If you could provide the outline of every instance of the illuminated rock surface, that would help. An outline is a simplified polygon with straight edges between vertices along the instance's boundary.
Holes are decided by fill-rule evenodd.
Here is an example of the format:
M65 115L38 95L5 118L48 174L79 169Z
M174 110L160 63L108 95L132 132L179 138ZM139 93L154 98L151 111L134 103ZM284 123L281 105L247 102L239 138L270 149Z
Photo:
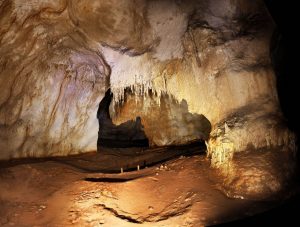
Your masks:
M278 102L275 77L270 61L269 52L270 42L274 26L261 1L170 1L141 1L113 0L35 1L7 0L0 3L0 159L28 157L60 156L96 150L99 126L97 116L98 106L109 87L115 97L110 107L113 123L118 124L135 119L140 114L145 133L151 145L184 144L196 139L206 139L208 146L208 153L213 167L219 168L227 177L227 186L231 186L230 179L239 172L236 162L232 161L236 152L261 151L272 149L277 152L284 152L291 157L295 149L295 139L284 124ZM279 191L283 185L274 172L274 179L264 186ZM256 189L244 184L249 190L244 193L249 196L259 193ZM207 136L209 128L207 120L211 123L212 131L207 141ZM127 89L131 89L132 95L125 98ZM253 174L253 182L261 182L254 179L260 174ZM268 166L275 165L270 158ZM266 168L266 175L271 170Z
M199 114L193 114L188 111L188 105L184 99L180 104L170 97L163 95L160 98L160 104L158 105L155 99L148 97L144 99L140 97L135 97L129 94L126 98L126 101L118 113L118 117L113 120L117 125L129 119L133 116L140 116L145 133L150 142L150 145L164 146L165 145L179 145L198 140L206 140L209 138L209 134L211 130L211 125L207 118Z

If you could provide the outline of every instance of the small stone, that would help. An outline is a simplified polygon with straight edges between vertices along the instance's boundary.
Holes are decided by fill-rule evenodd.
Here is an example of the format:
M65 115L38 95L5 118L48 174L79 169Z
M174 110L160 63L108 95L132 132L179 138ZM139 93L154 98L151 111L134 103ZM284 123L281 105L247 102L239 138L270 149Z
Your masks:
M148 206L148 208L151 212L154 208L152 206Z

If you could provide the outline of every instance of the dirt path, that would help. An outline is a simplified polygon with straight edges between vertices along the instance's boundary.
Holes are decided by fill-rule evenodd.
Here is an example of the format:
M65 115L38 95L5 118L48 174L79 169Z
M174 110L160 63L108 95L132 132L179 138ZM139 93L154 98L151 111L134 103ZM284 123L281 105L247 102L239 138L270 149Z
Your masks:
M114 226L122 227L133 226L199 226L218 223L250 215L263 210L270 206L270 204L236 199L229 199L218 190L216 183L210 180L211 170L205 156L181 157L164 163L164 164L129 173L117 174L86 173L70 165L52 160L34 163L28 163L2 167L0 171L0 226L105 226L109 227Z

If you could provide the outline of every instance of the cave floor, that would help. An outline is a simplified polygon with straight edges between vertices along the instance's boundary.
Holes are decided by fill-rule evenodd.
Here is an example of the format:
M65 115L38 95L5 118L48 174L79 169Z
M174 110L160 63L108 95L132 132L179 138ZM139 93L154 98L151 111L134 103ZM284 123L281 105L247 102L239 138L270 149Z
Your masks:
M29 160L21 162L0 162L0 226L106 226L110 227L143 226L199 226L215 224L249 216L272 207L272 202L262 202L227 198L218 188L218 178L215 172L209 168L209 162L204 155L183 156L155 165L135 171L120 173L99 173L99 168L108 172L108 158L100 152L76 156L72 158L42 159L38 161ZM125 155L120 155L120 150L112 150L111 155L117 156L115 163L110 163L113 171L120 165L122 158L131 159L130 152ZM135 164L134 160L131 164Z

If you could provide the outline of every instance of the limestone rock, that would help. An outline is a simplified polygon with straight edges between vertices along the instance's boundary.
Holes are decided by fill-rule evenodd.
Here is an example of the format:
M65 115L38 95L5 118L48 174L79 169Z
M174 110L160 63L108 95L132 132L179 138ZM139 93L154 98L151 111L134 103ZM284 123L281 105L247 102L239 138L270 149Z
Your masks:
M236 152L252 149L256 150L272 147L292 155L296 149L294 135L285 127L278 102L274 72L271 66L269 48L274 25L265 8L262 1L225 0L181 1L170 0L162 1L93 0L89 1L43 0L39 1L1 0L0 6L0 160L19 157L62 155L91 151L96 149L98 130L97 110L98 106L106 91L110 88L114 96L111 111L112 120L120 124L141 115L146 131L153 144L161 145L186 143L194 139L207 138L208 128L206 123L196 125L194 116L202 116L210 122L213 130L208 141L208 155L212 158L212 166L228 171ZM159 111L167 102L168 106L161 118L170 120L168 124L159 124L152 126ZM168 101L160 106L161 97L167 97L179 103L179 107ZM133 92L132 97L125 95L128 88ZM188 129L189 122L198 129ZM149 108L141 102L152 103ZM146 96L153 93L151 99ZM132 105L134 99L139 101ZM153 106L156 99L157 107Z
M136 97L129 93L126 96L126 100L118 112L117 116L114 117L114 122L118 125L134 116L138 116L141 118L145 133L149 141L150 145L155 146L176 145L180 145L199 140L208 140L211 129L211 124L205 116L198 114L193 114L188 111L188 106L185 100L181 101L180 103L166 95L162 95L159 99L159 104L157 103L158 99L151 96L144 97Z

